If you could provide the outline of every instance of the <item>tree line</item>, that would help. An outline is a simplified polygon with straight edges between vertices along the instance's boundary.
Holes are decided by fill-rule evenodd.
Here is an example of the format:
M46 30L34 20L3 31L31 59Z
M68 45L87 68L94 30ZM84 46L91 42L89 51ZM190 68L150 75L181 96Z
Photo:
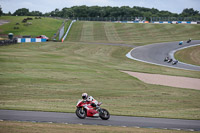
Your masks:
M125 17L123 18L130 17L144 17L148 18L153 17L198 17L199 19L200 15L200 12L197 10L192 9L194 8L187 8L183 10L180 14L174 13L167 11L159 11L158 9L152 8L139 7L137 6L131 7L127 6L117 7L106 6L102 7L98 6L91 6L89 7L84 5L82 6L75 6L68 8L66 7L60 10L57 8L53 11L45 13L43 13L39 11L31 11L30 13L29 9L25 8L23 8L16 10L13 14L11 13L3 14L1 7L0 8L0 15L4 15L23 16L45 16L58 17L67 18L94 17L92 18L98 17L102 18L109 17L115 17L113 18L121 17Z

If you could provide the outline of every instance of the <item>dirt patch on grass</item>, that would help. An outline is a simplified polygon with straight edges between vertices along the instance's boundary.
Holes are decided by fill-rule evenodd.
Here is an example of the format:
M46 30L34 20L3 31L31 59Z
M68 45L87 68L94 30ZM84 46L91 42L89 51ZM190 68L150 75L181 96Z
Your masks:
M193 89L200 90L200 79L184 77L174 76L163 75L157 74L151 74L135 72L125 71L121 71L124 72L139 79L140 80L146 83L160 85L175 87L184 88L188 88Z

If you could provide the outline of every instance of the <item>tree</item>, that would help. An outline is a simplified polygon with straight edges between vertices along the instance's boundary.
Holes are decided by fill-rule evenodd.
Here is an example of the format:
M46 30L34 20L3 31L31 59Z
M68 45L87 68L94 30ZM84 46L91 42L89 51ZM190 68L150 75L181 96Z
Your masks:
M74 15L74 17L88 17L88 7L84 5L82 6L73 6L72 8Z
M0 16L4 15L3 14L3 12L0 4Z
M13 14L14 16L18 15L16 16L28 16L29 14L29 9L23 8L16 10Z
M162 17L162 20L169 20L169 17L175 17L174 20L177 20L178 17L182 17L199 18L200 16L200 15L199 11L195 10L192 8L187 8L183 10L181 14L174 13L167 11L159 11L158 9L152 8L139 7L137 6L131 7L127 6L117 7L104 6L104 7L97 6L93 6L89 7L84 5L82 6L75 6L68 8L66 7L61 10L57 9L57 8L53 11L43 14L46 16L60 17L69 18L75 18L80 17L78 18L85 17L89 18L92 20L97 20L96 18L103 20L102 18L105 18L113 21L118 20L133 20L134 17L146 17L149 21L152 17L156 19L155 20L159 17ZM40 16L44 15L39 11L35 11L29 12L29 10L25 8L21 8L21 9L16 10L14 14L12 15L24 16L28 15L35 16ZM0 8L0 15L2 15L1 6Z
M131 13L131 11L129 6L123 6L120 8L121 12L122 13L120 13L122 17L131 17L130 11Z
M61 17L66 17L64 18L70 17L74 17L74 11L70 8L64 8L61 12Z
M9 10L8 15L9 16L13 15L12 14Z
M200 15L199 12L200 11L195 10L192 8L188 8L184 9L180 15L184 17L188 17Z
M43 15L42 12L37 11L33 11L28 14L31 16L42 16Z
M100 10L103 9L98 6L91 6L93 7L88 7L88 11L86 12L88 12L88 16L91 17L96 17L101 16Z

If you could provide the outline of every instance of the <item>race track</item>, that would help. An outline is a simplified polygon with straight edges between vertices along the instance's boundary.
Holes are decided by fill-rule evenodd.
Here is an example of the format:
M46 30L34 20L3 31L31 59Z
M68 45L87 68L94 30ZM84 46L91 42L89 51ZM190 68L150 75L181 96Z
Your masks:
M128 127L145 128L149 128L170 129L179 130L196 131L200 131L200 120L187 120L175 119L155 118L136 117L120 116L111 116L109 120L102 120L99 118L92 118L80 119L74 114L76 113L65 113L47 112L29 111L25 111L5 110L0 110L0 121L8 120L15 121L19 121L38 122L59 123L67 124L96 125L115 126Z
M176 68L181 69L197 71L200 71L200 66L197 66L180 62L177 63L179 64L173 65L170 63L164 62L164 58L168 57L167 56L175 60L174 56L174 52L182 48L187 47L193 46L200 45L200 40L193 40L191 41L193 42L189 43L184 42L183 45L179 45L178 46L179 42L175 42L161 43L148 45L134 48L134 49L130 51L127 55L127 57L135 60L140 61L147 63L164 66Z
M75 113L64 113L50 112L28 111L3 110L0 110L0 121L8 120L15 121L41 122L57 123L72 124L94 125L117 126L126 127L149 128L170 129L179 130L196 131L200 131L200 120L187 120L175 119L155 118L136 117L120 116L111 116L111 118L110 119L106 121L99 118L87 118L83 120L76 117ZM143 46L134 48L132 51L127 54L129 58L144 62L163 66L172 67L176 68L189 70L200 71L200 66L196 66L179 62L177 65L172 65L171 63L167 63L163 61L166 56L169 56L170 58L174 58L173 55L174 50L177 50L183 47L190 46L194 46L198 44L200 44L200 40L194 40L190 43L184 43L182 46L178 45L178 42L162 43Z

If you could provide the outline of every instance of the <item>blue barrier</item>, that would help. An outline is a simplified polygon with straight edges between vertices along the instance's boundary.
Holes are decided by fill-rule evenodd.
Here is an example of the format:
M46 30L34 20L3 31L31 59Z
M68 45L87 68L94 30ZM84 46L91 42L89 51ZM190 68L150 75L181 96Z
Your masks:
M198 22L188 21L152 21L151 23L163 24L163 23L167 24L165 23L172 24L178 24L176 23L181 24L198 24Z
M21 41L22 43L25 42L25 38L22 38Z
M17 38L17 42L20 43L34 42L46 42L46 39L36 38Z
M31 42L36 42L36 38L31 38Z
M46 39L41 39L41 42L46 42Z

